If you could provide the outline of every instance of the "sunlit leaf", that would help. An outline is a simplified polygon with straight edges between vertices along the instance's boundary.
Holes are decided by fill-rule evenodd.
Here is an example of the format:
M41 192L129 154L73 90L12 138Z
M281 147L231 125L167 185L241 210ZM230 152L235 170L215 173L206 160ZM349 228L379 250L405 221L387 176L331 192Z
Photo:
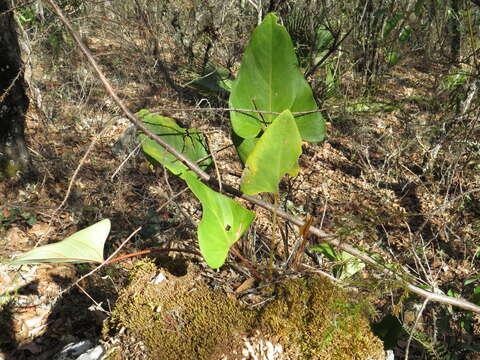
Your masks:
M338 256L338 260L342 263L334 267L334 271L336 278L342 280L347 279L351 277L357 273L365 268L365 263L364 263L353 255L350 254L342 250Z
M147 128L160 137L167 143L172 146L179 152L183 154L190 160L195 162L201 159L205 159L199 165L205 170L211 162L211 158L206 158L208 154L205 138L200 131L193 129L185 129L180 126L172 119L155 114L151 114L148 110L142 109L137 115L143 122ZM140 134L139 137L144 152L156 161L166 167L177 176L188 169L188 168L160 145L146 136L145 134Z
M233 200L211 189L206 185L197 179L196 175L189 171L180 176L187 182L189 187L202 204L203 213L201 221L198 227L198 237L200 250L207 264L212 268L220 268L224 263L230 248L241 236L248 228L255 216L254 212L249 211Z
M111 224L109 219L105 219L97 223L75 233L62 241L38 247L26 253L13 261L8 261L12 265L30 264L41 263L61 263L65 262L72 263L78 263L93 262L100 263L104 261L103 254L104 243L110 231Z
M412 30L411 26L407 25L402 29L402 30L399 35L399 40L402 42L404 42L410 38L412 31Z
M297 160L301 154L301 138L295 121L290 111L286 110L277 117L260 138L247 160L242 178L241 189L244 193L252 195L262 192L278 193L279 189L278 184L281 178L288 172L291 176L296 176L299 169Z
M308 111L318 109L310 87L300 70L292 41L286 29L277 23L277 17L273 14L269 14L254 32L242 60L242 64L237 77L233 84L229 101L230 107L237 108L281 112L288 109L292 112ZM271 114L261 114L253 112L239 112L231 111L231 119L234 132L241 138L254 138L272 122L277 115ZM325 123L321 114L317 112L295 118L302 140L314 142L322 141L325 134Z

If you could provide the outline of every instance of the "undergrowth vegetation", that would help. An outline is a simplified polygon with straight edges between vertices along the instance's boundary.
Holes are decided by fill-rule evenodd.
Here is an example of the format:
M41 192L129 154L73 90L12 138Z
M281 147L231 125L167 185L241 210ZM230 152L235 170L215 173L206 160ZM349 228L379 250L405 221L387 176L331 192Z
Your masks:
M303 356L319 356L326 342L345 355L334 331L351 332L359 316L361 327L366 326L364 303L371 302L369 317L374 332L398 357L466 359L480 353L480 314L427 300L407 289L407 283L440 294L465 299L480 306L480 209L479 28L480 8L474 1L390 1L386 0L338 1L234 1L198 0L93 2L64 0L59 4L122 99L146 127L206 173L209 180L174 157L145 133L128 130L123 112L105 91L63 24L49 8L37 4L19 7L16 12L23 39L30 47L27 76L31 100L28 136L36 166L44 179L19 190L14 181L1 183L0 239L16 226L32 236L21 250L29 250L38 239L30 229L45 223L55 229L52 239L76 242L94 238L94 253L85 255L82 248L56 247L54 257L39 246L16 263L54 260L103 262L137 227L142 227L121 249L125 253L161 251L200 264L207 279L204 294L182 296L182 303L219 302L213 316L227 319L218 336L236 337L252 328L252 309L267 302L255 316L257 329L297 342ZM109 337L123 326L133 329L156 349L160 345L125 312L137 314L140 325L150 313L128 308L139 304L155 312L155 305L136 298L130 303L123 298L111 314ZM233 186L303 221L298 227L277 214L237 196L236 200L226 196ZM377 261L376 266L311 233L311 226ZM337 286L357 291L357 303L342 306L345 296L327 297L326 289L336 292ZM337 307L337 319L316 319L327 300ZM218 345L218 356L227 345L194 334L209 349ZM218 286L243 302L241 311L231 298L206 289ZM9 259L14 251L8 240L0 240L0 255ZM335 287L321 280L289 280L300 275L319 276L333 280ZM185 326L163 329L175 342ZM66 202L62 202L79 161L80 169ZM127 260L116 275L125 277L132 264ZM284 279L273 294L261 288ZM85 160L80 159L94 138L97 142ZM185 359L197 344L185 342ZM331 336L314 336L323 325ZM234 291L248 280L253 279L245 289ZM275 314L289 306L290 314ZM310 292L312 286L321 288L316 295Z

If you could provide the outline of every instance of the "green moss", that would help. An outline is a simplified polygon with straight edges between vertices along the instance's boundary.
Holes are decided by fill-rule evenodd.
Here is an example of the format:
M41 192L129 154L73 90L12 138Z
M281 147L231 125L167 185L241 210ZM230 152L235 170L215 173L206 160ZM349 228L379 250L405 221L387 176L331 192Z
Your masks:
M19 171L21 167L19 162L12 160L8 160L2 157L1 159L0 157L0 179L7 178L12 178L16 176L17 172L18 171Z
M350 295L326 280L319 278L305 280L292 280L278 286L275 290L277 294L276 298L262 309L259 318L259 325L264 333L276 334L284 344L289 344L302 354L301 359L368 359L381 358L383 354L383 343L371 333L368 320L365 314L367 308L365 304L353 302Z
M167 279L157 284L151 283L158 271L152 261L141 262L131 271L130 283L121 293L110 319L104 329L105 337L118 334L123 327L128 330L117 336L121 341L121 352L110 356L109 359L134 358L134 348L138 349L138 340L146 346L142 351L150 359L219 359L221 354L241 353L242 335L250 335L259 330L262 337L281 344L294 359L369 359L381 358L383 351L382 342L371 333L363 304L352 302L348 294L328 281L320 279L292 280L268 289L276 298L260 309L248 310L237 301L224 294L210 289L201 280L200 271L190 265L185 276L177 277L167 274Z
M194 278L199 275L191 266L186 276L176 278L167 274L167 280L155 285L149 281L156 275L155 265L149 261L134 269L131 276L130 284L121 294L111 317L104 330L105 336L109 332L119 330L122 326L130 330L130 337L140 340L146 345L146 351L149 359L216 359L221 353L230 353L235 347L239 347L241 339L239 333L245 333L251 326L254 313L240 307L239 303L221 293L214 291Z

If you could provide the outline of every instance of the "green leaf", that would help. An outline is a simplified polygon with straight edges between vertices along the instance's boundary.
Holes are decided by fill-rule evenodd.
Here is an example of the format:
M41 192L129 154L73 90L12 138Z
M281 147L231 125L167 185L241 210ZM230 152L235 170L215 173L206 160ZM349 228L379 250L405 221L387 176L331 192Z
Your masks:
M343 263L335 267L334 271L336 278L342 280L347 279L351 277L358 272L365 268L365 264L354 256L344 251L342 251L337 259Z
M442 86L447 89L452 90L457 88L465 83L469 76L466 72L462 72L462 71L459 72L455 71L444 78L442 82Z
M316 43L317 49L318 51L322 51L326 50L331 46L334 39L333 35L329 29L324 25L321 25L317 28L316 33L316 39L317 39Z
M334 37L331 31L324 25L320 25L316 31L316 46L315 51L316 49L315 63L319 62L328 52L330 47L333 43Z
M233 200L211 189L196 178L196 175L189 171L180 176L187 182L189 187L195 195L201 201L203 212L202 219L198 227L198 237L200 250L208 266L215 269L221 267L224 263L230 247L235 243L248 228L255 216L254 212L249 211Z
M222 96L223 95L229 93L232 83L232 78L230 72L226 69L219 65L212 63L208 63L205 70L206 74L195 79L191 82L192 86L196 88L203 94L207 96L218 95Z
M479 278L473 278L467 279L464 281L464 285L469 285L476 282L480 280L480 276Z
M404 42L410 38L412 31L412 30L411 26L407 25L402 29L402 30L399 35L399 40L402 42Z
M292 112L314 110L318 109L310 87L300 71L292 40L284 27L277 24L277 17L273 14L269 14L254 32L243 57L242 64L237 77L233 84L229 100L230 107L234 108L251 109L278 112L288 109ZM231 111L231 119L234 132L242 138L254 138L272 122L276 116L272 114L260 114L253 112L243 113ZM296 118L297 125L303 140L314 142L323 141L325 133L325 121L320 113L307 114Z
M326 73L326 77L325 82L326 87L324 91L324 99L326 99L330 98L334 96L338 93L339 85L339 78L335 75L335 71L334 66L330 63L325 63L324 68Z
M316 246L309 249L311 250L319 252L328 257L332 261L342 262L334 267L334 271L335 277L341 280L351 277L358 272L362 270L365 266L365 264L354 256L344 251L338 253L330 244L326 243L321 243Z
M255 147L247 159L241 182L241 190L245 193L251 195L263 192L279 193L278 184L281 178L288 172L291 176L296 176L299 169L297 160L301 154L301 138L295 121L290 111L285 109L272 123L258 141Z
M166 142L172 146L179 152L183 154L190 160L194 162L204 158L208 155L206 143L203 134L197 130L193 129L185 129L180 126L172 119L155 114L151 114L148 110L143 109L136 114L141 119L147 128L160 137ZM150 157L170 170L173 174L178 175L189 169L161 146L149 138L144 134L140 134L139 139L142 145L143 151ZM211 164L211 157L199 163L204 170Z
M320 243L316 246L310 248L311 251L315 251L319 252L328 257L331 261L335 261L339 259L336 252L332 246L330 244L323 242L324 243Z
M103 254L104 243L110 231L111 224L109 219L105 219L97 223L75 233L62 241L38 247L26 253L13 261L9 261L9 264L14 265L44 263L61 263L65 262L72 263L78 263L93 262L100 263L104 261Z
M390 51L386 56L386 62L390 65L394 66L394 65L398 64L399 60L400 59L397 51L393 50L394 51Z
M383 38L386 38L396 26L398 23L402 18L403 17L397 14L388 19L385 23L383 29Z
M233 130L232 132L232 140L236 148L238 154L243 164L245 164L248 158L248 157L253 150L259 139L258 137L246 139L239 137Z

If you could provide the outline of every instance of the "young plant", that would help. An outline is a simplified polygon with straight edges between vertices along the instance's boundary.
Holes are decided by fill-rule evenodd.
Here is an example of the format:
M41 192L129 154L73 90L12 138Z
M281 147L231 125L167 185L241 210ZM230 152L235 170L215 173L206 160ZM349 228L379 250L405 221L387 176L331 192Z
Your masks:
M246 112L231 112L231 118L234 142L240 157L245 166L242 177L241 190L250 195L266 192L278 194L278 184L285 173L295 177L299 170L298 159L301 154L301 140L315 142L323 141L325 134L325 122L318 109L310 87L301 73L290 36L283 26L277 24L277 17L273 14L269 14L254 32L244 55L238 76L232 85L229 103L232 108L252 109ZM166 167L173 173L184 179L189 187L202 204L203 213L198 232L200 250L208 265L215 269L222 266L227 256L230 246L242 236L256 216L231 199L213 190L202 183L195 174L168 153L161 146L141 135L144 152L153 159ZM205 154L196 153L195 149L205 148L202 135L189 142L181 139L184 130L174 124L179 135L167 137L165 121L170 128L173 120L151 114L146 110L142 110L139 115L146 126L156 134L161 136L178 151L205 168L211 163L202 162ZM294 118L293 112L309 112Z
M245 166L240 189L250 195L266 192L278 194L280 180L286 174L296 176L299 170L298 159L301 154L301 141L319 142L325 137L325 122L318 109L310 87L300 71L292 42L286 29L277 23L277 17L270 13L254 32L245 53L238 76L232 86L229 103L233 108L252 109L244 113L230 112L235 145ZM202 255L210 267L217 268L223 265L231 247L246 231L256 215L228 197L213 190L199 180L197 175L162 147L144 134L139 134L139 140L150 161L159 163L184 180L192 192L201 202L203 211L198 230L199 247ZM110 228L108 219L96 224L73 235L62 242L37 248L17 259L14 263L40 262L47 261L94 262L103 261L103 245ZM205 170L211 163L203 133L193 129L184 129L172 119L151 113L144 109L137 113L147 129L159 136L176 150ZM295 117L294 112L303 112ZM101 236L96 232L100 229Z

